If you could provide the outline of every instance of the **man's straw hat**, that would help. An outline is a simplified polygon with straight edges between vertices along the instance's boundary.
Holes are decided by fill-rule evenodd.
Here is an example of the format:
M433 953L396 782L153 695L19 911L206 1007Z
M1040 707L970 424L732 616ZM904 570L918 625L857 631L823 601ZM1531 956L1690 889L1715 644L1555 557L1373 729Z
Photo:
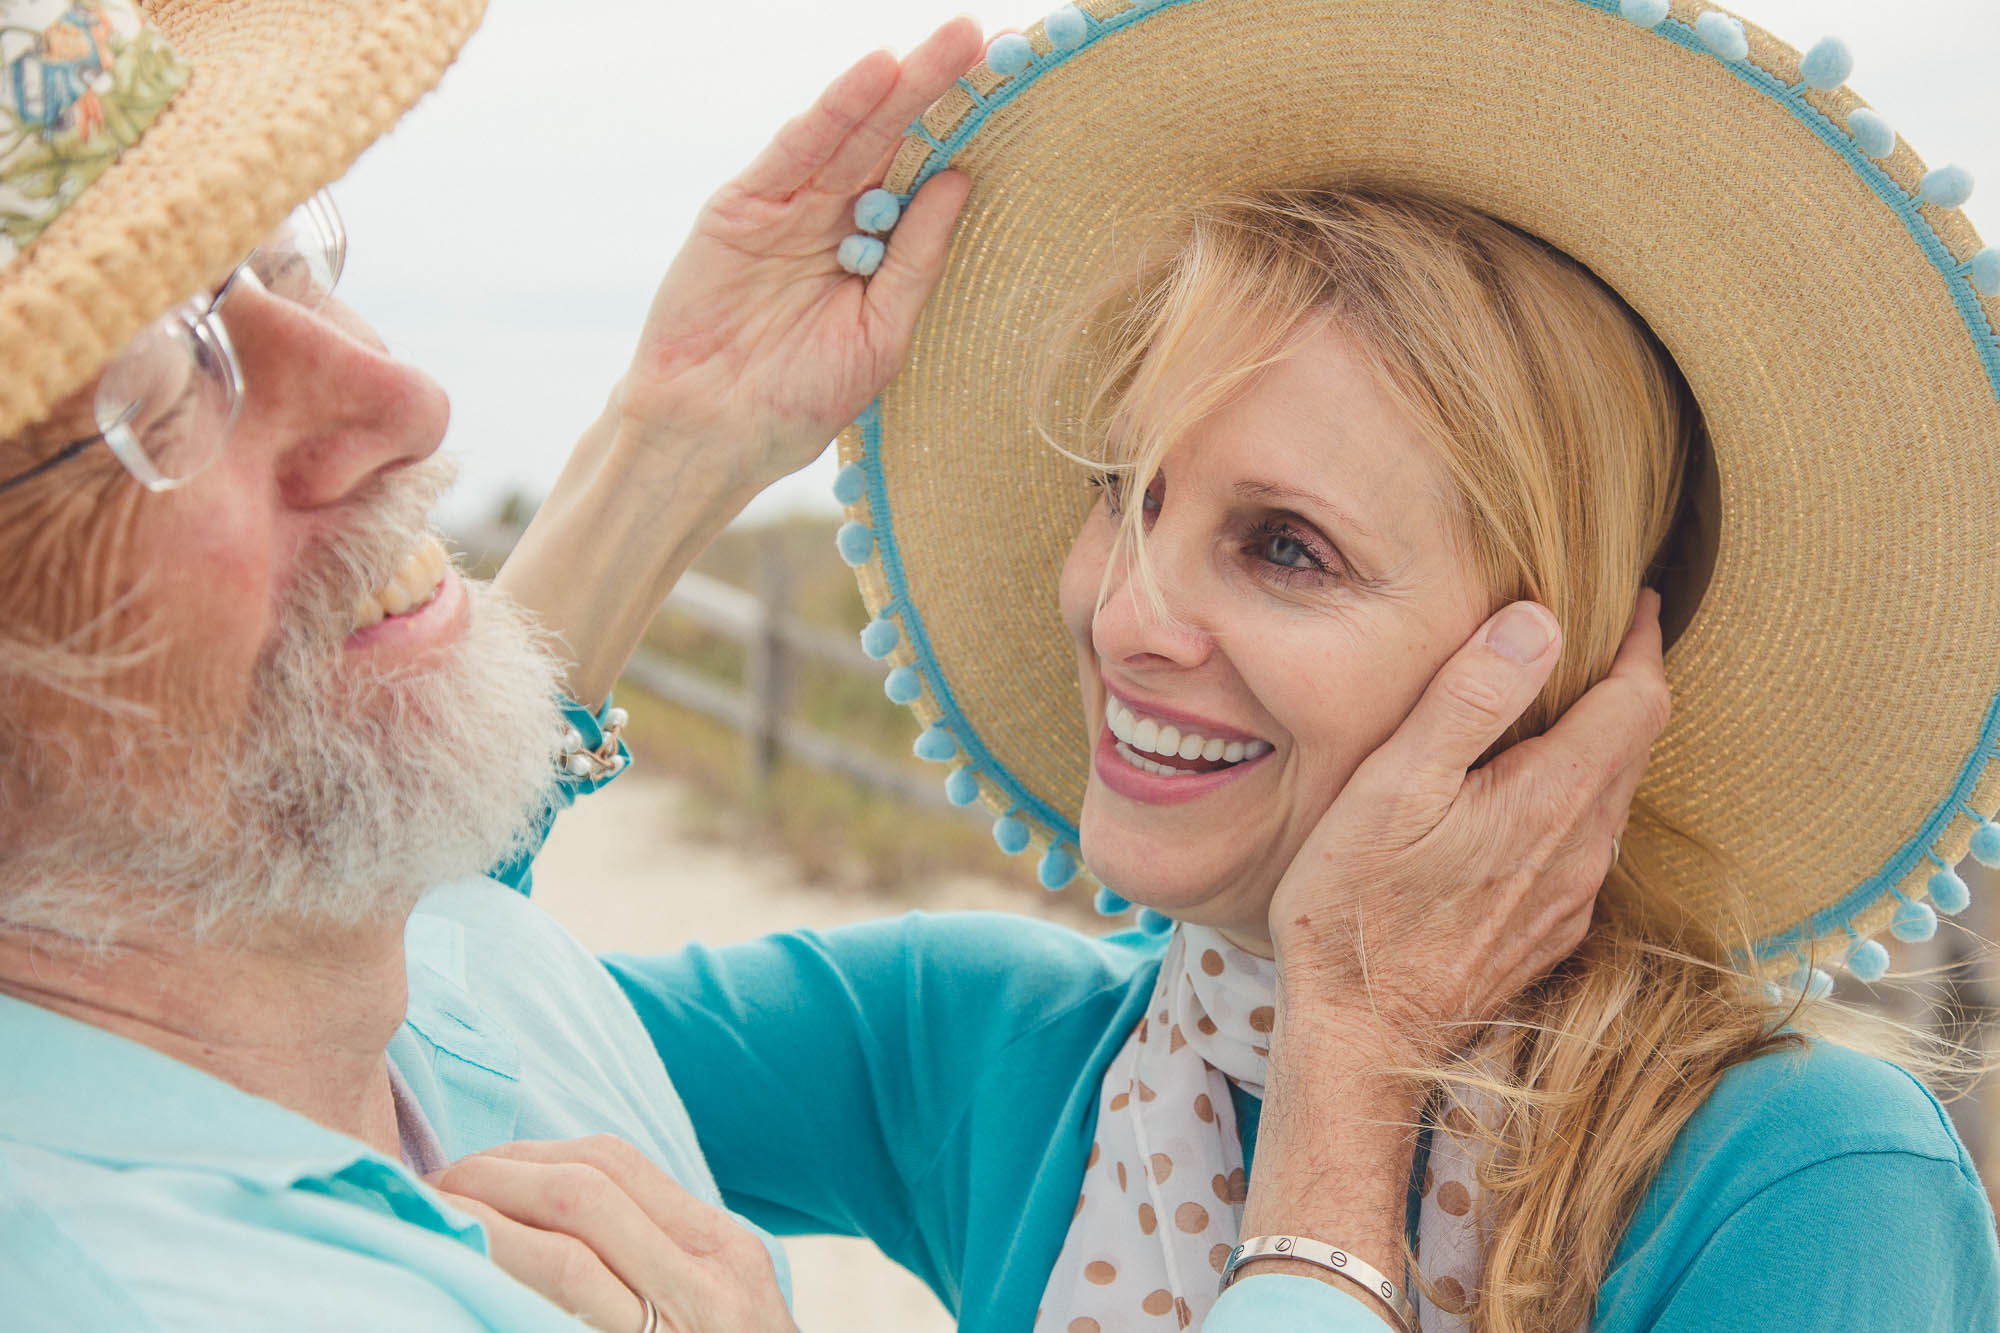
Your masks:
M142 0L0 0L0 235L0 438L29 425L91 379L144 325L231 269L304 198L336 178L437 80L481 17L485 0Z
M1039 440L1032 420L1036 344L1071 295L1172 205L1264 188L1365 182L1464 203L1544 239L1586 264L1646 320L1697 394L1716 456L1713 558L1705 589L1682 590L1687 621L1666 656L1676 714L1654 751L1642 798L1748 871L1755 966L1774 976L1835 956L1869 980L1889 961L1874 932L1921 939L1967 898L1953 867L1967 851L2000 864L2000 768L2000 502L2000 251L1983 249L1961 212L1971 181L1959 168L1929 169L1846 84L1852 61L1837 41L1800 53L1702 0L1088 0L990 48L987 59L920 119L893 160L886 188L905 196L947 164L970 173L974 189L907 369L842 439L843 548L874 616L863 645L896 665L887 688L926 724L917 752L952 764L950 795L992 807L1003 847L1039 849L1043 883L1059 888L1077 872L1075 821L1088 768L1072 651L1057 614L1056 572L1090 498L1082 470ZM1729 919L1703 862L1637 820L1625 838L1675 870L1698 905Z

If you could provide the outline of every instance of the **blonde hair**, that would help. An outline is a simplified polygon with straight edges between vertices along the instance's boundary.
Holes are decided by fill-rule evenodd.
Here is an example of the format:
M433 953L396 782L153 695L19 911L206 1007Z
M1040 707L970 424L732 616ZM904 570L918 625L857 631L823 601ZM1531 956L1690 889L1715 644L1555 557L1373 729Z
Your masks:
M1512 736L1539 733L1606 671L1629 624L1635 597L1674 528L1684 474L1705 447L1698 410L1669 356L1613 293L1570 257L1473 210L1422 198L1364 190L1288 192L1203 205L1131 274L1088 296L1048 365L1051 392L1064 367L1087 366L1088 386L1058 435L1089 442L1124 491L1119 544L1147 576L1138 497L1179 437L1311 335L1335 325L1365 351L1383 389L1422 433L1450 478L1466 548L1497 606L1525 597L1550 608L1565 632L1561 660ZM1605 882L1592 930L1576 954L1513 1000L1467 1053L1425 1071L1453 1132L1471 1140L1491 1209L1481 1288L1465 1302L1476 1328L1500 1333L1586 1326L1618 1239L1677 1134L1731 1065L1797 1041L1758 983L1731 962L1743 933L1683 911L1634 839ZM1909 1061L1914 1051L1885 1022L1820 1004L1815 1017L1847 1041ZM1717 877L1738 878L1724 858L1710 856ZM1659 823L1642 805L1632 818Z

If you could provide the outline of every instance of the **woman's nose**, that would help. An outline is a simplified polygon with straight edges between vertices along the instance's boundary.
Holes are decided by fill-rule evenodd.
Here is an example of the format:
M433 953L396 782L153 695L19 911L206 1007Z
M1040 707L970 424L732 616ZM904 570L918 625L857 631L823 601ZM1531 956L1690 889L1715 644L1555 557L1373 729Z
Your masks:
M1194 552L1160 521L1146 539L1145 557L1133 550L1114 552L1104 592L1092 623L1093 643L1099 658L1134 666L1154 665L1190 667L1205 661L1214 643L1199 610L1199 575Z
M271 456L282 496L295 509L338 504L366 487L376 477L429 456L442 442L450 410L443 388L419 370L393 359L364 323L338 304L314 311L251 285L231 294L222 312L243 373L243 405L231 446L261 448Z

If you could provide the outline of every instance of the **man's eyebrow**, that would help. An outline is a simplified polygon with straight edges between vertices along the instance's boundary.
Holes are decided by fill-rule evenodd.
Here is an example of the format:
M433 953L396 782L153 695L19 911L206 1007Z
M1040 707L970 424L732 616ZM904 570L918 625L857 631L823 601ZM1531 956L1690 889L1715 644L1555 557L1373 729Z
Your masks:
M1269 482L1239 481L1234 486L1235 493L1243 499L1322 513L1331 516L1342 525L1373 541L1386 542L1386 538L1378 531L1359 519L1350 511L1313 492Z

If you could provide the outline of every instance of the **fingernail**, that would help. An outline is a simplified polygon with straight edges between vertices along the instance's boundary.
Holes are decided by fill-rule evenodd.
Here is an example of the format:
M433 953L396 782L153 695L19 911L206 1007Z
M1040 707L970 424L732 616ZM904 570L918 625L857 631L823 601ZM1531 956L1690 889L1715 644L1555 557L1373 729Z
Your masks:
M1532 663L1544 653L1553 639L1553 627L1544 611L1529 604L1517 604L1505 610L1488 632L1487 641L1491 649L1504 658L1521 665Z

